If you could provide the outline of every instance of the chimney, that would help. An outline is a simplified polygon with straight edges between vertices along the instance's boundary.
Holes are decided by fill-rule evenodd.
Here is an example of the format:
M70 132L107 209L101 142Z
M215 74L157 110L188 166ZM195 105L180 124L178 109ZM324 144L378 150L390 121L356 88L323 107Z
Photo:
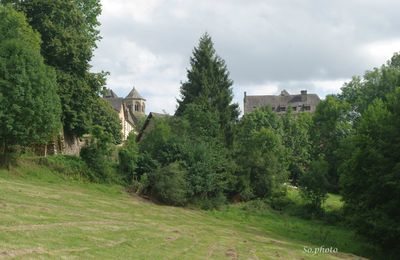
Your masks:
M301 100L302 102L306 102L307 100L307 90L301 90Z

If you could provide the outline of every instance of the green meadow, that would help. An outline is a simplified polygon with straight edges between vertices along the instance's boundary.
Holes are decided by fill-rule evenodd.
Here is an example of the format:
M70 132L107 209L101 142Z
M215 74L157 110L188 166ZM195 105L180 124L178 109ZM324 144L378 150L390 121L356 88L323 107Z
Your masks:
M361 240L349 229L338 225L330 225L314 220L307 220L269 209L247 210L250 204L236 204L219 210L207 211L158 205L127 192L122 186L88 183L28 161L24 161L10 171L0 170L0 259L45 259L49 258L80 259L245 259L360 259L360 255L368 257L370 246ZM340 197L330 196L325 206L334 210L341 205ZM338 253L308 253L304 250L317 248L338 248ZM290 190L288 195L293 201L302 201L296 190Z

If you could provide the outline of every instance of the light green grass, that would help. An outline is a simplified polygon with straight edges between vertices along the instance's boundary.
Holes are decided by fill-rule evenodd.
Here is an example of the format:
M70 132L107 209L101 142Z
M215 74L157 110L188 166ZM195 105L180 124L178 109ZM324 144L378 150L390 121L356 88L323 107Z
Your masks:
M72 259L191 259L352 259L360 259L347 253L362 253L365 244L358 241L351 232L343 228L324 226L318 223L287 216L271 211L261 214L249 214L242 210L239 204L220 211L200 211L157 205L126 193L123 187L79 182L30 163L24 163L19 167L9 172L0 169L0 258L33 259L59 258ZM340 253L335 255L327 254L314 255L304 253L304 246L312 247L329 246L338 247Z
M343 205L343 203L340 196L335 194L328 194L328 197L322 206L327 212L340 210L340 209ZM299 205L303 205L304 204L304 200L302 199L298 189L295 189L291 187L288 187L287 192L287 196L294 202Z

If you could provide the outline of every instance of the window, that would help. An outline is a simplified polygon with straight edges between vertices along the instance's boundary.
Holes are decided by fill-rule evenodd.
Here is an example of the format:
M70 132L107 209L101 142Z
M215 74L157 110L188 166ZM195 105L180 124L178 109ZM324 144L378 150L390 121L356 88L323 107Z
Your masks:
M279 111L284 111L282 112L286 111L286 107L281 107L280 106Z
M293 109L293 111L297 111L297 107L292 107Z
M311 109L311 107L309 106L305 106L305 110L308 111L312 110Z
M135 111L139 111L139 107L140 107L139 103L135 103Z

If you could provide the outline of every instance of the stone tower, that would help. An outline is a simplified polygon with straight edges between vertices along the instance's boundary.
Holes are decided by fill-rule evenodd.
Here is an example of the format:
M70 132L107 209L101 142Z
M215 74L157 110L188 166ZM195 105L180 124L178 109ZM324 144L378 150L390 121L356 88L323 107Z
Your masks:
M146 101L138 92L134 87L129 94L128 94L124 100L124 103L131 113L137 117L140 117L145 116L145 101Z

